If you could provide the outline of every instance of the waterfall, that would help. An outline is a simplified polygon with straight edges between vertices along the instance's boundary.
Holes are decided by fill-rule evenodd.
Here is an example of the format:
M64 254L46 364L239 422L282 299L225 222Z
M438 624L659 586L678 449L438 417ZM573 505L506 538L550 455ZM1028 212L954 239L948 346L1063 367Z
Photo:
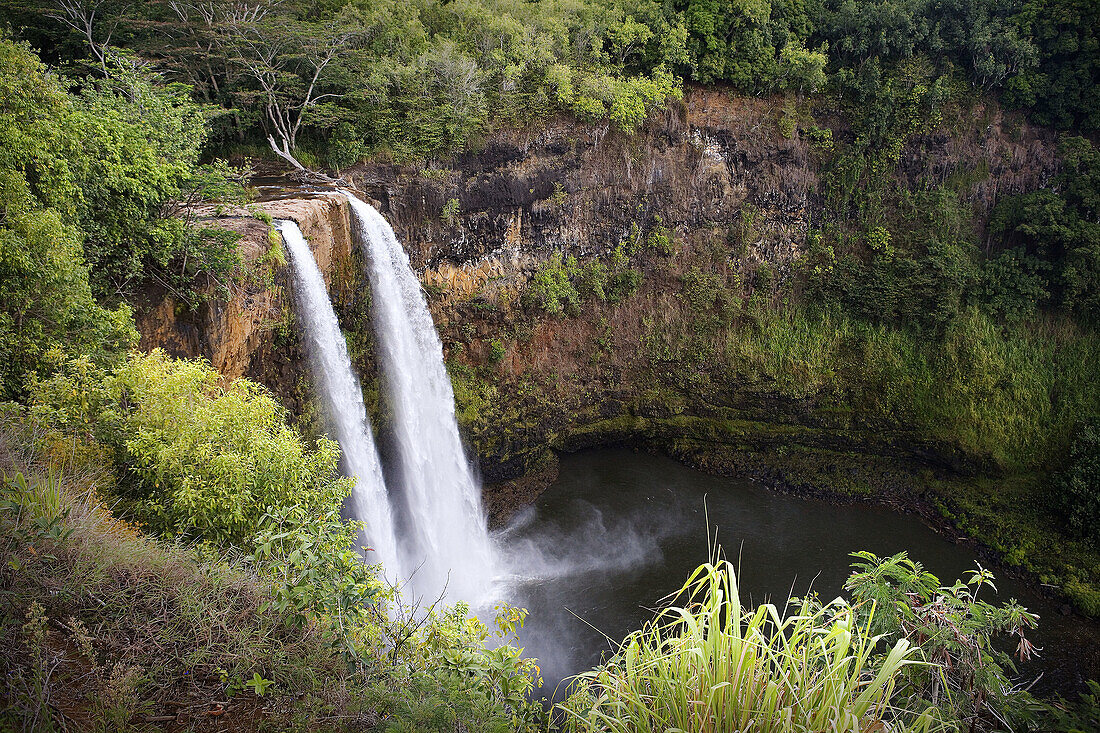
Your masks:
M399 581L402 576L390 505L360 386L349 357L346 342L342 334L320 270L297 224L287 220L277 220L275 225L287 247L294 272L299 305L298 314L304 326L302 333L313 364L313 374L323 398L328 418L342 451L346 469L356 482L352 497L352 509L356 518L364 522L366 536L373 552L366 557L369 563L382 563L385 574L393 582Z
M441 345L418 279L411 268L408 256L386 220L373 208L345 190L357 223L357 236L365 255L371 284L374 318L388 391L393 408L394 432L408 528L401 547L403 566L411 575L412 594L430 602L442 594L447 601L463 600L474 603L486 597L494 574L493 555L481 502L480 487L468 461L459 436L451 383L444 365Z

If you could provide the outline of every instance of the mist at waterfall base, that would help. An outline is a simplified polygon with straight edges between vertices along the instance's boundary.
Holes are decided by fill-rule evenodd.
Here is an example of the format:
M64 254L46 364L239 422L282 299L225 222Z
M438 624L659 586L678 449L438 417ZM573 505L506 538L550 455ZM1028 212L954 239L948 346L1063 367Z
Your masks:
M349 356L347 346L331 303L322 274L298 225L291 221L278 220L274 223L287 248L295 277L297 315L301 322L303 341L312 363L312 372L331 432L341 447L345 473L355 478L356 482L351 499L352 513L364 522L370 550L366 552L366 561L375 564L381 563L390 582L398 582L403 576L392 514L378 454L363 400L362 390Z
M481 486L466 455L458 431L452 386L443 361L442 347L418 277L411 268L408 255L381 213L346 191L351 208L357 240L362 249L371 287L373 318L382 365L382 375L393 417L391 426L398 460L395 473L401 490L389 492L398 521L402 567L406 570L410 594L429 603L441 595L446 602L465 601L475 604L489 594L495 573L495 562L481 501Z
M745 604L772 601L782 607L789 595L802 595L811 589L827 601L841 594L855 550L869 550L883 557L905 550L948 585L976 566L973 548L948 541L914 517L865 504L839 505L780 494L749 482L707 475L665 458L616 448L562 456L559 478L539 499L494 536L503 573L497 593L513 605L529 609L529 617L518 638L527 656L538 658L545 682L542 693L552 697L560 680L598 664L614 645L651 618L665 596L678 590L694 568L708 559L707 516L727 558L740 568L738 579ZM996 582L999 593L983 592L982 600L1001 603L1013 597L1040 615L1040 627L1028 636L1043 649L1039 658L1019 665L1024 680L1043 675L1033 691L1074 696L1086 679L1100 675L1100 629L1079 617L1065 615L1063 608L998 571Z

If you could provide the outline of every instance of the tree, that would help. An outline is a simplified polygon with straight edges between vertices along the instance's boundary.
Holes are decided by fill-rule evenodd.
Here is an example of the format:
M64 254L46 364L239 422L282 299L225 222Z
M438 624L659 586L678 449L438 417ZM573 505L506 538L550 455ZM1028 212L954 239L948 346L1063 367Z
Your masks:
M1026 253L1048 263L1053 272L1051 280L1057 304L1087 322L1095 323L1100 317L1100 152L1087 138L1067 137L1061 143L1062 171L1056 178L1052 187L1007 199L999 204L991 219L990 229L1001 236L1004 247L1022 247Z
M243 192L232 180L240 175L223 164L197 164L208 133L209 108L193 103L187 86L166 83L133 59L112 54L108 60L109 77L86 85L72 105L84 128L78 182L81 192L76 218L87 233L84 252L93 268L92 285L100 298L126 297L150 278L175 291L185 302L196 303L196 279L211 278L223 287L238 263L235 245L220 228L195 228L191 205L212 198L227 200L239 199Z
M21 396L27 375L46 371L58 358L85 353L107 361L119 358L136 338L128 306L122 305L112 311L101 307L93 298L82 248L83 233L74 222L83 200L78 181L84 164L83 149L85 130L72 100L27 47L0 39L0 400Z
M262 102L265 114L264 125L271 150L301 171L306 169L293 155L303 124L329 126L339 119L341 112L326 101L341 98L342 93L324 91L327 73L340 58L348 52L359 31L352 21L354 15L349 12L322 23L307 23L280 16L265 16L257 21L236 21L230 24L232 58L258 86L257 95Z
M826 83L825 67L828 61L827 53L828 43L823 44L817 51L809 51L800 40L792 40L785 45L780 54L780 71L784 87L801 93L814 93Z
M81 35L88 48L99 64L103 75L107 77L107 61L112 38L118 26L120 18L117 0L53 0L52 10L48 12L48 16Z
M1037 64L1023 68L1006 79L1006 99L1010 103L1030 108L1032 114L1039 122L1062 128L1077 126L1087 130L1100 130L1100 86L1096 83L1100 75L1100 6L1092 0L1027 0L1012 17L1020 37L1030 39L1037 49Z

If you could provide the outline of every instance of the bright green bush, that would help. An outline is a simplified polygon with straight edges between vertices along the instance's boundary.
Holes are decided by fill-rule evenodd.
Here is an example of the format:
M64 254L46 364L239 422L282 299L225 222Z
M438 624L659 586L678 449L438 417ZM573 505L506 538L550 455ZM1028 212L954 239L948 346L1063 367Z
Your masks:
M575 316L579 314L582 299L591 297L601 301L617 302L634 294L640 285L642 278L641 271L631 266L626 243L619 243L606 260L598 256L590 258L582 266L573 255L566 258L559 252L555 252L551 257L533 276L523 296L523 303L528 307L537 306L549 314Z
M379 635L371 632L382 615L379 606L394 596L355 549L361 523L346 523L340 518L340 504L333 502L319 509L300 504L285 504L270 507L259 520L250 544L254 549L250 559L260 576L270 586L271 598L260 606L260 612L272 610L293 627L305 626L315 621L327 625L324 641L352 667L362 665L373 656L381 656Z
M662 223L659 217L657 223L651 230L645 241L646 247L651 250L667 257L672 255L675 249L674 232Z
M579 294L586 298L591 297L601 301L607 300L607 290L610 274L607 265L598 256L589 260L577 270L574 280L576 288Z
M732 565L724 560L699 566L676 596L682 605L667 607L642 629L629 635L606 664L575 677L576 691L560 708L566 713L569 731L620 731L634 733L701 730L808 731L826 730L858 732L872 730L924 731L949 730L926 705L900 708L892 697L900 676L919 660L919 650L904 637L892 642L884 655L876 655L876 646L885 638L869 633L870 620L859 622L860 612L840 599L822 607L810 598L794 604L794 613L785 616L771 603L752 609L742 607Z
M498 363L503 360L506 353L506 348L503 342L499 339L492 339L489 344L490 349L489 358L490 363Z
M228 383L205 362L171 360L158 350L148 356L134 357L112 378L111 387L124 413L125 447L135 511L157 528L246 546L268 506L298 505L312 509L337 506L350 491L350 481L338 478L339 445L322 437L312 450L287 423L285 412L263 388L242 378Z
M574 316L578 312L580 301L579 295L571 280L576 271L576 260L572 257L565 261L561 252L555 252L546 264L535 273L523 297L525 304L536 306L550 314L555 315L566 313Z
M339 446L323 437L311 448L287 422L285 412L263 388L243 378L228 382L204 361L173 360L157 349L149 355L134 355L114 373L105 375L84 361L72 363L34 388L38 412L64 432L97 440L114 451L122 509L155 531L247 547L269 507L300 506L319 513L339 505L350 491L350 481L338 477Z

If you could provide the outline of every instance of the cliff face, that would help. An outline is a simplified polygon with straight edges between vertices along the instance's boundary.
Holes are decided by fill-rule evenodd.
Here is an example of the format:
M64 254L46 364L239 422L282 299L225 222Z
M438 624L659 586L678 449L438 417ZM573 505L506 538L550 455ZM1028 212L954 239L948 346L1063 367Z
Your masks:
M914 437L898 424L869 425L826 395L780 391L763 376L732 369L720 359L731 333L711 328L711 322L755 299L775 306L821 212L823 152L798 125L781 134L782 102L735 98L719 90L690 90L683 104L652 119L642 134L627 138L599 126L558 119L536 129L504 129L443 166L417 167L373 162L348 172L355 184L377 200L421 271L455 384L461 422L490 482L534 476L533 485L501 484L489 497L493 510L527 500L554 473L553 449L626 441L645 444L715 470L737 471L800 487L833 486L855 493L903 491L914 473L957 474L980 469L980 459ZM147 309L139 319L143 347L161 346L180 356L206 356L222 373L261 381L308 424L315 411L295 332L287 267L268 258L267 226L239 210L210 221L239 230L250 274L228 302L211 302L195 313L184 313L169 296ZM913 190L955 179L981 222L998 196L1037 188L1056 171L1052 137L996 110L976 104L903 149L896 184ZM259 206L273 217L295 219L307 234L327 281L378 425L385 427L373 356L368 289L350 235L347 207L338 196L268 202ZM532 277L554 263L573 270L602 262L604 282L557 315L531 299ZM831 126L838 140L849 134L840 120Z
M442 168L369 164L350 171L353 181L381 202L382 210L407 246L416 266L437 272L451 287L470 292L477 283L544 258L555 249L579 256L605 253L629 237L635 224L644 230L658 218L681 233L738 224L747 212L753 216L754 236L743 255L784 269L802 251L807 230L820 214L822 153L807 130L795 125L789 138L780 131L783 101L735 97L720 90L689 89L682 105L657 116L637 136L625 137L598 126L558 119L536 129L504 129L485 140L480 150L459 155ZM980 220L1001 196L1035 189L1057 172L1053 134L977 101L971 107L951 111L938 129L908 141L897 170L898 185L915 190L959 178ZM822 110L837 140L855 138L838 114Z
M782 134L783 102L736 98L717 90L689 90L683 105L652 120L642 134L629 138L566 119L535 130L504 130L444 167L366 165L352 172L355 182L379 201L421 270L455 381L461 419L489 480L553 475L553 448L566 449L625 441L661 450L714 470L744 473L801 489L832 488L859 494L908 492L917 473L948 477L987 469L982 458L915 437L898 422L868 423L830 395L780 390L763 375L733 368L721 356L729 350L730 333L711 326L730 312L744 313L755 300L774 310L783 298L781 287L806 249L808 231L821 225L825 153L799 125ZM894 184L911 192L951 182L972 207L977 228L1000 196L1036 189L1057 172L1053 136L991 106L979 104L949 112L940 128L910 141L902 153ZM599 260L613 270L617 250L641 277L636 292L620 297L587 297L563 314L550 314L528 300L534 275L557 254L577 256L577 267ZM854 138L839 115L825 110L814 117L828 120L837 141ZM510 487L498 497L502 503L524 499Z
M149 293L150 306L138 311L137 322L143 350L161 347L173 356L190 358L203 357L228 378L247 377L268 386L293 413L309 413L308 369L304 368L293 317L293 291L284 253L270 226L261 217L293 220L299 225L336 300L344 304L354 298L358 259L351 241L349 212L346 200L340 195L306 195L302 197L266 202L244 209L217 210L212 207L200 211L200 225L225 227L238 233L243 275L232 287L229 299L211 298L192 311L170 293Z

